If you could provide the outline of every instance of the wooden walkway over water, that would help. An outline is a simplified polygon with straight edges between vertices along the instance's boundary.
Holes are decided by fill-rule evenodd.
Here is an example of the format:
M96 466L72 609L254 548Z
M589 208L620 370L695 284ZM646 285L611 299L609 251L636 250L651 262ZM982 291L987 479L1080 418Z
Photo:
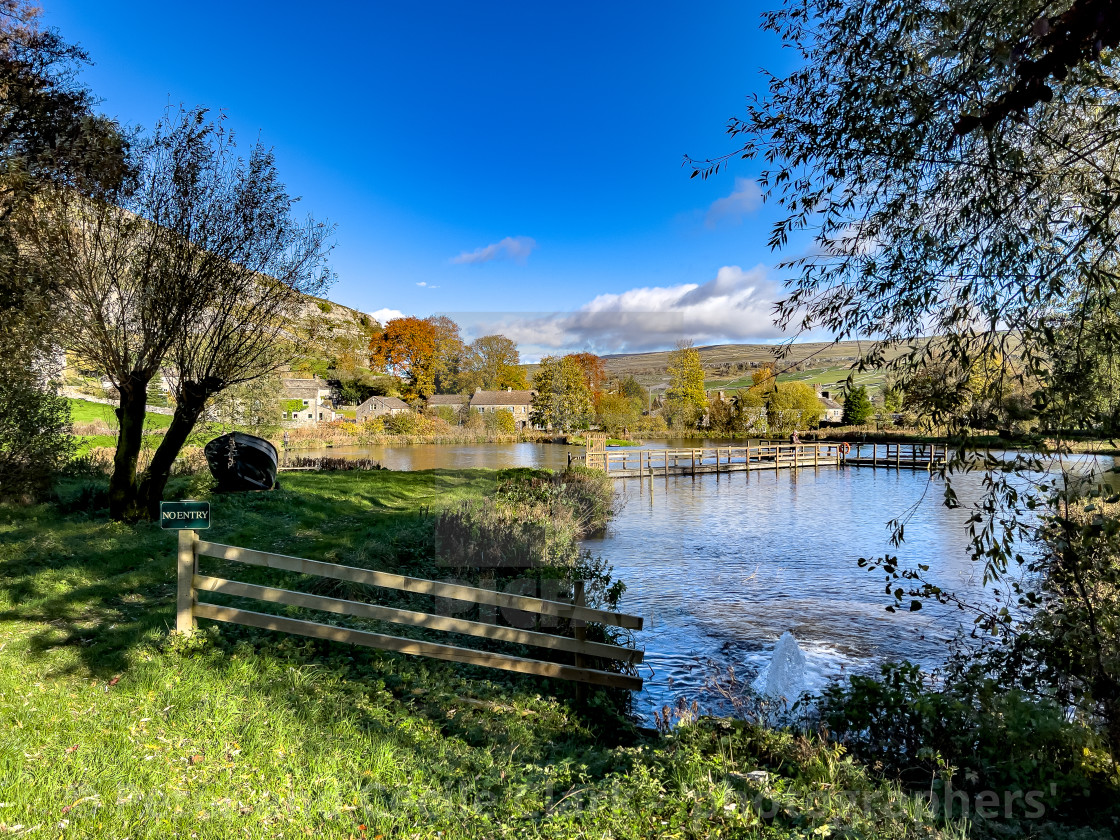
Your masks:
M785 443L761 441L756 445L682 449L636 449L598 452L590 451L581 456L569 455L569 463L583 463L590 468L604 470L613 478L695 475L729 472L829 467L864 467L917 470L932 470L941 466L948 457L946 445L891 443L845 445L839 442Z

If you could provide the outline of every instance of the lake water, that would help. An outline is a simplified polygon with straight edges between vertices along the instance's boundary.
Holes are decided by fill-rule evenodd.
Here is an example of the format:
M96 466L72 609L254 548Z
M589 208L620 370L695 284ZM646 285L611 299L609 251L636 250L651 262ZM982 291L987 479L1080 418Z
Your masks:
M678 696L701 697L710 662L735 666L737 675L751 677L768 661L776 640L787 630L794 634L806 655L809 689L821 688L827 679L872 669L881 661L907 659L934 665L943 660L964 614L932 603L917 612L888 613L883 574L859 568L857 558L895 554L907 565L922 562L943 588L978 594L980 570L968 560L967 512L943 507L943 485L923 472L860 468L741 473L618 481L622 504L607 534L586 544L613 564L615 575L628 585L620 608L647 618L637 642L646 649L646 688L637 699L639 711L649 713ZM909 513L905 543L892 548L888 520ZM962 501L979 491L977 475L954 479Z
M628 588L619 609L645 617L645 627L635 638L646 651L645 689L636 699L636 711L646 716L680 696L701 698L712 661L749 678L768 660L778 638L787 630L795 635L807 657L807 688L816 689L846 673L874 671L880 661L908 659L933 667L944 660L950 641L972 616L929 602L918 612L888 613L883 574L859 568L857 558L897 554L903 567L928 563L931 578L944 588L983 599L982 570L968 559L967 505L982 495L981 473L957 474L952 481L963 507L952 511L943 505L943 482L923 471L819 468L617 480L619 508L606 535L587 540L587 547L606 558ZM391 469L536 466L563 469L569 452L582 453L582 448L527 443L486 445L337 448L297 454L372 457ZM892 548L888 520L907 514L904 544ZM697 446L696 441L659 441L646 448ZM1080 458L1074 464L1112 466L1112 459Z

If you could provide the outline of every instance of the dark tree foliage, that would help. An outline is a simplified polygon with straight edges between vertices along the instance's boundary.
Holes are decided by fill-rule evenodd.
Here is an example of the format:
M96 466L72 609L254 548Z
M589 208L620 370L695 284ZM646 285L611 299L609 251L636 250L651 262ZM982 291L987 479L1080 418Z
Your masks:
M1011 87L981 109L979 114L963 114L954 126L958 134L965 134L980 128L989 131L1001 121L1009 117L1020 121L1029 109L1037 103L1053 101L1054 91L1048 82L1052 79L1063 81L1080 65L1101 61L1103 50L1115 50L1120 44L1120 3L1115 0L1075 0L1068 8L1057 13L1044 7L1032 24L1030 33L1011 46L1011 57L1014 64L1014 80Z
M872 405L865 386L854 386L846 393L844 401L842 422L846 425L862 425L870 420L874 412Z
M796 0L765 17L765 25L799 53L801 68L785 78L771 77L768 94L750 100L746 115L730 122L729 135L744 142L738 154L765 162L760 180L768 198L785 211L771 234L770 245L781 249L794 237L811 236L815 243L785 265L798 271L778 314L783 325L797 329L824 328L837 338L876 337L862 363L878 365L889 346L910 347L896 365L917 368L936 356L968 373L985 354L1019 360L1011 372L1022 378L1044 374L1058 347L1052 326L1054 316L1082 309L1110 296L1119 282L1113 256L1120 225L1120 66L1105 47L1099 58L1076 63L1053 87L1053 97L984 130L958 134L955 127L961 114L981 113L1015 82L1012 52L1029 38L1038 17L1063 15L1070 4L1030 4L1017 0L987 3L892 0ZM708 176L725 164L730 156L696 165L693 173ZM945 337L939 344L919 340L931 334Z
M77 81L78 70L89 61L87 54L77 46L67 43L57 31L40 29L37 24L38 9L22 0L0 0L0 87L4 94L0 101L0 166L5 174L0 186L0 213L6 218L18 203L17 198L45 181L62 182L86 192L118 187L129 175L126 156L127 138L114 122L94 113L96 102L89 90Z
M47 487L49 480L65 463L73 453L72 439L69 434L70 416L68 402L63 398L43 390L41 381L34 371L7 368L0 372L0 451L0 499L18 499L39 494Z
M65 42L57 32L39 29L36 8L20 0L0 0L0 283L0 405L4 406L0 435L0 493L21 496L42 488L46 478L69 453L66 402L54 396L51 380L54 371L56 306L60 293L55 274L28 260L22 250L23 226L37 191L45 184L64 184L72 190L93 193L125 183L130 175L126 162L127 139L114 123L94 113L95 102L88 90L77 81L77 72L88 60L80 49Z

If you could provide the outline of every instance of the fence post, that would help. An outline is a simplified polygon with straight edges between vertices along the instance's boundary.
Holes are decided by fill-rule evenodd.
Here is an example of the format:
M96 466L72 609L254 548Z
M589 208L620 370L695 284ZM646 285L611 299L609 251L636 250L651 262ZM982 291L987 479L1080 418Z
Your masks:
M573 583L573 604L580 606L585 606L585 581L579 580ZM579 619L573 619L574 637L577 641L582 642L586 640L586 622ZM586 686L582 683L576 683L576 696L578 701L586 700ZM585 667L585 656L581 653L575 653L574 658L575 667Z
M189 632L197 627L193 612L196 595L192 580L196 571L197 560L196 547L198 537L194 530L180 530L178 533L176 630L180 632Z
M901 448L902 444L896 444L896 470L900 469L901 461Z

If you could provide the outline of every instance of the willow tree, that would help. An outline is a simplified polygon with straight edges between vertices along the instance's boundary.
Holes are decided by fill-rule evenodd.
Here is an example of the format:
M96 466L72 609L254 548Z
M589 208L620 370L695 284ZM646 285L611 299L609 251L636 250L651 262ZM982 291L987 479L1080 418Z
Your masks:
M246 159L237 158L235 140L216 123L210 125L197 155L209 170L204 194L183 196L183 207L167 201L154 223L175 227L176 234L193 257L172 263L177 287L194 289L201 299L196 311L177 333L166 356L175 404L173 418L140 481L139 495L151 518L156 519L171 468L210 401L224 389L249 383L276 372L296 355L297 323L307 296L324 293L332 277L325 264L331 228L312 219L298 220L293 215L294 200L279 179L273 152L257 142ZM180 114L181 125L200 124L201 111Z
M58 306L60 321L66 325L59 338L85 365L103 372L119 393L119 434L109 485L110 515L117 519L136 518L136 471L141 450L148 388L182 326L199 312L196 290L180 286L166 264L174 258L167 247L168 232L147 223L134 209L125 209L106 197L88 198L61 185L40 192L33 223L28 226L27 242L36 260L51 271L63 288ZM117 197L122 205L140 205L163 178L143 157L140 188L135 195Z
M292 203L277 180L272 154L257 146L245 162L236 157L233 139L220 120L209 120L204 109L170 112L132 153L135 181L120 189L90 198L60 185L40 193L26 239L34 257L60 280L65 345L89 366L105 373L119 393L119 434L109 489L110 515L118 519L142 519L152 507L141 496L137 468L141 449L148 387L165 364L172 369L178 403L173 425L143 481L145 495L154 499L162 492L168 471L206 400L222 388L274 370L283 318L301 289L321 290L327 276L318 270L326 231L315 223L299 224L288 219Z
M894 364L896 382L941 363L968 379L991 358L1004 359L995 388L1004 392L1040 381L1039 400L1049 400L1061 383L1050 375L1054 359L1091 357L1098 337L1085 327L1113 306L1120 284L1115 255L1120 232L1120 6L1118 0L991 0L788 0L782 9L764 16L764 25L798 56L797 70L769 78L766 92L749 100L745 115L730 122L727 132L741 145L723 158L694 163L693 175L709 177L737 155L763 161L759 184L781 215L770 234L771 247L791 250L789 295L778 305L778 322L794 331L816 330L840 339L870 339L859 365L881 366L890 350L904 349ZM989 495L972 512L973 558L983 563L985 583L1003 578L1009 566L1025 563L1021 546L1037 534L1035 510L1048 509L1063 536L1052 562L1076 561L1067 550L1086 534L1054 480L1030 488L1006 476L1040 465L1028 457L1016 463L987 462ZM1120 755L1120 657L1093 659L1090 698L1107 720L1114 749ZM896 598L925 595L957 602L917 570L900 570L895 558L882 558L881 567ZM1021 605L1044 603L1050 594L1030 587L1010 592L1007 610L977 608L976 620L986 632L1008 628ZM929 418L966 434L968 418L948 401L932 400L947 413ZM1101 626L1086 634L1102 650L1115 641ZM1055 668L1061 670L1062 642L1052 635ZM1095 614L1089 597L1080 594L1085 615ZM912 578L911 586L894 584L900 575ZM946 501L958 503L949 485Z

